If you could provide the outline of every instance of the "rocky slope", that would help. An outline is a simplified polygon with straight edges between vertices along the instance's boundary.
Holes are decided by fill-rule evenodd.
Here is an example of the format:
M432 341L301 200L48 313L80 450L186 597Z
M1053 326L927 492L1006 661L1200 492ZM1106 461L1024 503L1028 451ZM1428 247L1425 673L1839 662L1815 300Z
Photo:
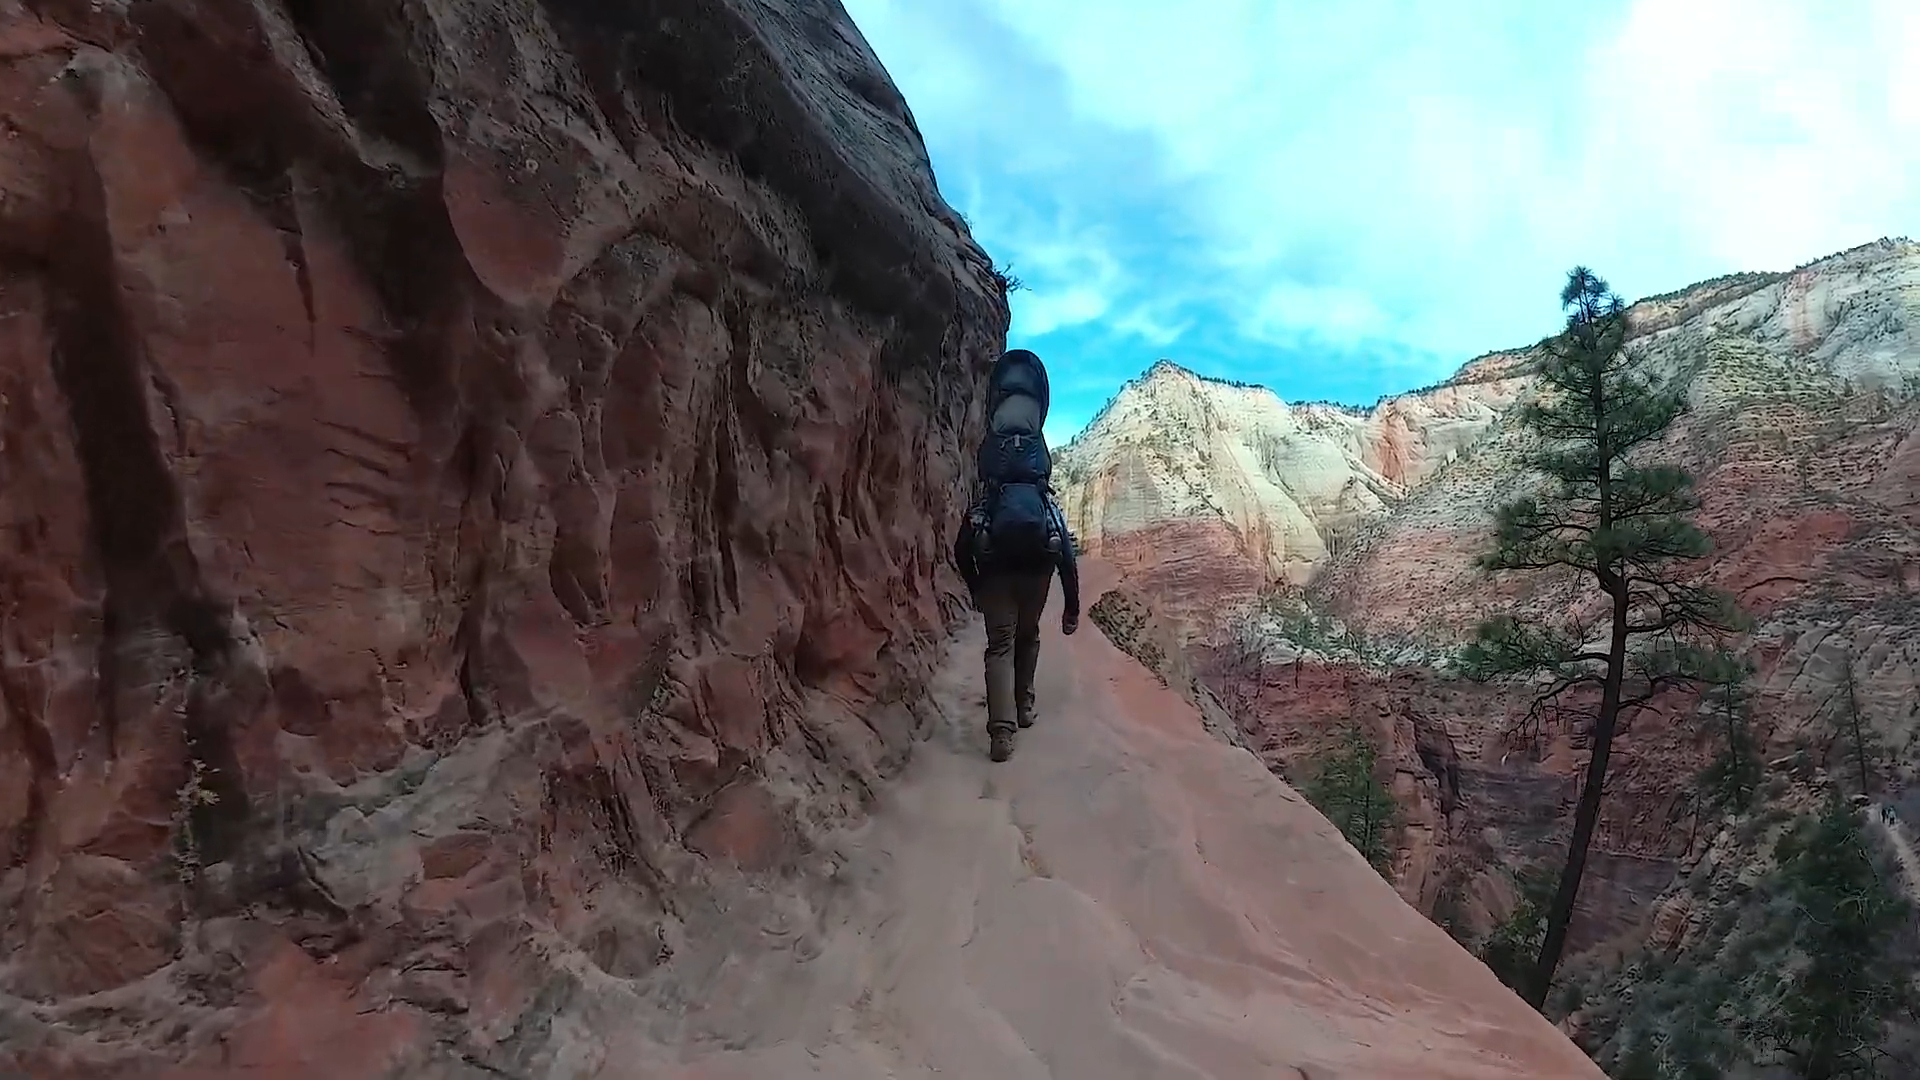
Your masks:
M900 97L837 4L760 2L617 4L213 0L29 5L0 2L0 246L0 867L0 1045L37 1078L166 1059L294 1076L308 1054L348 1053L327 1075L578 1075L547 1061L568 1002L598 980L639 978L680 951L694 897L730 872L799 867L809 831L858 810L928 722L913 704L954 605L943 554L978 407L972 393L1008 322L1002 283L935 190L921 140Z
M1920 393L1920 244L1890 240L1819 261L1790 275L1754 276L1736 287L1635 308L1636 342L1651 369L1687 382L1692 412L1681 419L1659 452L1691 469L1708 504L1702 518L1716 539L1715 578L1757 613L1771 611L1825 582L1854 598L1920 589L1911 537L1916 503L1913 399ZM1423 624L1456 632L1478 619L1483 580L1471 566L1485 523L1520 471L1516 455L1526 449L1524 433L1501 426L1463 461L1410 498L1374 538L1331 561L1315 587L1333 609L1380 629L1413 630Z
M1291 1063L1318 1076L1595 1076L1575 1051L1344 853L1319 817L1096 638L1049 642L1048 730L998 773L978 755L978 628L944 664L939 644L963 610L944 554L980 413L975 388L1006 333L1005 285L939 196L912 116L843 11L828 0L569 2L162 0L0 3L0 610L0 1069L38 1077L513 1077L1242 1075Z
M1635 305L1636 343L1650 365L1688 383L1692 406L1661 451L1693 469L1708 504L1702 517L1719 548L1708 577L1733 591L1760 623L1751 640L1768 754L1784 778L1813 779L1836 755L1833 719L1847 671L1890 764L1880 782L1895 791L1910 780L1920 719L1920 433L1920 244L1884 240L1784 274L1737 275ZM1355 537L1316 562L1306 589L1268 588L1255 616L1207 633L1197 658L1261 755L1283 771L1311 755L1334 725L1358 720L1384 741L1408 821L1396 879L1404 895L1438 917L1481 931L1513 900L1508 869L1551 855L1584 746L1580 731L1558 725L1537 741L1505 738L1519 708L1510 694L1443 676L1434 666L1486 613L1512 604L1550 618L1575 613L1578 592L1542 578L1490 580L1473 569L1494 506L1524 480L1517 458L1525 436L1493 415L1479 424L1481 435L1362 523ZM1712 748L1682 700L1642 719L1617 750L1598 850L1573 934L1578 947L1641 933L1655 901L1673 886L1685 854L1713 832L1686 791ZM1244 563L1221 557L1176 574L1143 558L1128 578L1158 609L1190 616L1245 597L1253 583ZM1214 455L1188 456L1187 488L1233 490L1243 482ZM1123 448L1076 461L1080 476L1139 476L1139 451ZM1153 526L1242 535L1196 499ZM1089 544L1125 548L1131 526L1101 536L1103 517L1080 518ZM1179 441L1196 428L1183 418L1163 432L1144 424L1130 442ZM1238 402L1249 392L1188 381L1211 402ZM1521 379L1493 383L1508 403L1528 392ZM1499 354L1508 376L1524 353ZM1129 489L1151 493L1169 485L1158 479Z
M1242 604L1275 580L1301 585L1330 552L1344 551L1361 528L1377 520L1480 437L1517 390L1506 354L1484 357L1445 385L1384 400L1368 412L1319 403L1290 406L1267 389L1206 379L1164 359L1123 388L1086 430L1059 451L1055 481L1071 526L1087 550L1116 564L1200 629L1208 612Z

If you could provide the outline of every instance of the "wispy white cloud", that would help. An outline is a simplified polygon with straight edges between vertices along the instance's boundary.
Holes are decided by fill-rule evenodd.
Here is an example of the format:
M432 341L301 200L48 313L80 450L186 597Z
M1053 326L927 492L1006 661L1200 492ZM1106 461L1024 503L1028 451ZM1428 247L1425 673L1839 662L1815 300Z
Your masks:
M1241 313L1240 331L1250 338L1285 345L1324 344L1348 348L1381 335L1389 329L1388 317L1364 290L1347 286L1311 286L1284 279L1269 287Z
M1112 328L1118 334L1137 339L1156 348L1164 348L1178 342L1194 328L1198 320L1193 316L1180 317L1176 301L1148 301L1144 306L1134 307L1118 313L1111 321Z
M1920 5L1907 0L1620 0L1570 9L1523 0L1486 0L1471 9L1423 0L1219 0L1197 7L1142 0L853 0L848 5L916 109L950 196L959 182L984 243L1031 288L1016 297L1014 332L1078 363L1109 365L1114 386L1162 352L1236 369L1294 396L1367 397L1438 376L1472 353L1534 339L1555 323L1558 276L1575 261L1593 265L1629 295L1659 292L1731 270L1786 267L1887 234L1920 233Z
M1023 287L1011 299L1025 335L1044 336L1062 329L1080 326L1109 316L1124 286L1124 274L1100 229L1074 227L1066 221L1056 221L1047 226L995 229L1007 238L996 252Z
M1665 4L1642 0L1632 5L1617 33L1594 51L1586 82L1595 98L1619 103L1600 126L1589 160L1599 181L1633 205L1646 207L1672 230L1667 245L1731 267L1788 266L1833 249L1920 225L1920 115L1913 104L1920 96L1911 65L1920 52L1920 7L1890 0L1829 5L1781 0L1696 0Z

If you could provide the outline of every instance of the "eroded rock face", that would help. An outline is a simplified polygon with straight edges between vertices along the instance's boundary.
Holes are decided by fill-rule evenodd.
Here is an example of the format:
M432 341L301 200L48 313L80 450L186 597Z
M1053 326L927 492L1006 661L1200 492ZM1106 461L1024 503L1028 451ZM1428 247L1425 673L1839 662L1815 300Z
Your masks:
M1414 664L1386 669L1350 659L1300 655L1250 670L1219 650L1206 650L1196 662L1244 733L1248 747L1280 775L1303 780L1346 725L1359 725L1381 750L1379 768L1403 818L1391 880L1406 901L1471 941L1487 932L1516 902L1514 871L1533 864L1557 868L1564 854L1565 815L1576 796L1586 742L1564 725L1545 725L1537 739L1512 738L1514 695L1503 687L1482 685ZM1673 883L1696 826L1688 786L1677 782L1705 765L1712 751L1676 713L1647 718L1616 745L1601 822L1569 938L1576 952L1633 933L1650 903Z
M340 1077L403 1067L431 1034L503 1063L528 1050L554 996L599 971L627 978L671 955L698 884L716 873L802 870L810 828L861 810L868 785L900 763L918 725L912 692L955 606L941 551L968 470L959 435L978 421L973 391L1007 327L1003 286L938 192L906 106L837 4L815 0L640 3L226 0L26 4L0 1L0 246L0 938L0 1059L48 1078L152 1059Z
M1385 400L1369 412L1322 404L1288 405L1267 389L1204 379L1164 359L1124 388L1090 426L1059 452L1056 479L1070 524L1088 552L1108 560L1197 630L1213 629L1218 614L1233 610L1275 580L1301 585L1326 558L1350 548L1360 533L1480 438L1517 391L1507 353L1478 360L1449 384Z
M1136 660L1157 679L1193 707L1204 729L1229 746L1247 750L1246 735L1235 721L1232 713L1206 684L1181 641L1177 624L1159 617L1148 604L1124 588L1107 589L1086 611L1089 619L1117 649Z

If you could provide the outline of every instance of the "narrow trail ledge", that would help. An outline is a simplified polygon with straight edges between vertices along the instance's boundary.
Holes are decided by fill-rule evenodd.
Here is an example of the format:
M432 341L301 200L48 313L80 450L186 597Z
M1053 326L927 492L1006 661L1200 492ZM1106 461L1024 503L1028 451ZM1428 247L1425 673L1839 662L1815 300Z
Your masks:
M934 689L943 721L869 823L845 838L843 878L855 896L810 947L719 963L735 996L712 996L688 1024L705 1031L705 1048L682 1049L677 1071L648 1046L625 1049L648 1066L602 1070L601 1078L976 1077L1064 1080L1303 1077L1319 1080L1549 1080L1603 1075L1574 1046L1395 894L1320 816L1248 754L1209 737L1190 707L1092 629L1068 639L1057 633L1057 591L1041 664L1041 719L1008 765L991 766L982 755L978 624L957 639ZM1108 572L1088 565L1089 591L1097 595Z

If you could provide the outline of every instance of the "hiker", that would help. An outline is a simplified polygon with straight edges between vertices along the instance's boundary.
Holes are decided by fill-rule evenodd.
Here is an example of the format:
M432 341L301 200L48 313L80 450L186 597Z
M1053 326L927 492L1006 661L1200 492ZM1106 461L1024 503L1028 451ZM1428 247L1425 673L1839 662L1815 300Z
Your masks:
M1078 570L1068 530L1050 487L1051 459L1042 432L1049 402L1048 378L1038 356L1020 348L1003 353L989 377L989 425L977 454L978 495L964 516L955 542L955 561L986 624L985 674L991 761L1004 762L1011 756L1016 730L1034 724L1034 677L1038 658L1040 624L1055 571L1060 574L1064 596L1062 632L1071 636L1079 627Z

